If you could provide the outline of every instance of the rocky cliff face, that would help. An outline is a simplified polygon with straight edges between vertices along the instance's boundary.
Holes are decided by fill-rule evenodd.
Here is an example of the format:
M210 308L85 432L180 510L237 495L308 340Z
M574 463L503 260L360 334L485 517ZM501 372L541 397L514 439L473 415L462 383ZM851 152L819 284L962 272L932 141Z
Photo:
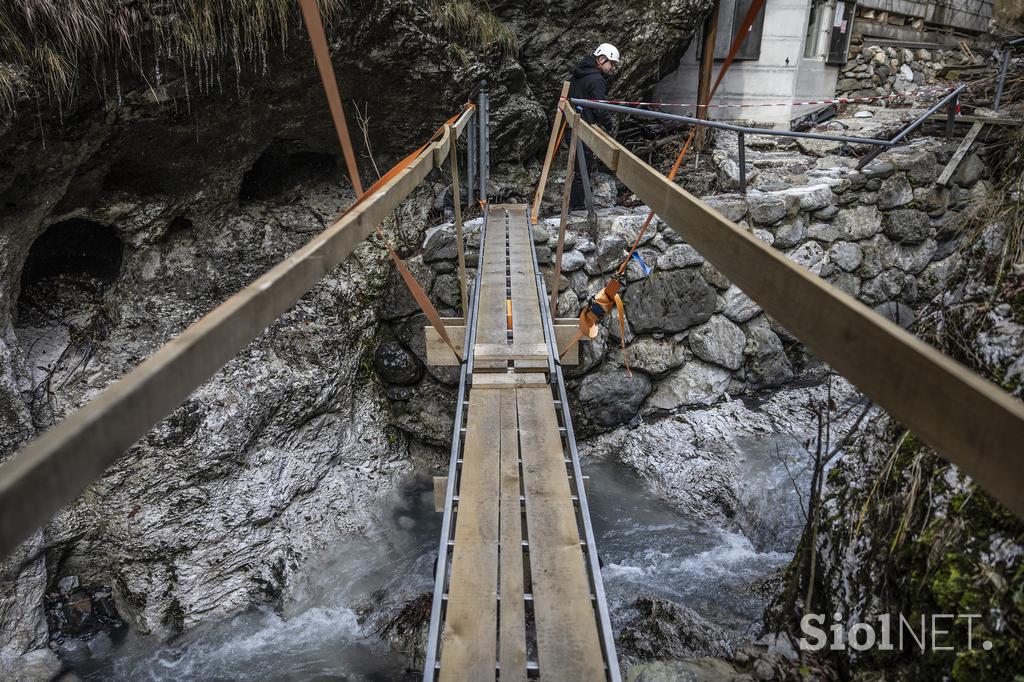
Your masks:
M294 37L257 67L183 63L162 53L154 75L144 49L147 79L129 69L97 75L108 99L84 87L72 106L46 108L25 98L0 127L2 206L0 210L0 459L81 405L231 293L248 283L324 227L351 200L306 41ZM287 595L294 566L334 538L363 528L371 501L390 488L390 480L450 437L450 373L431 367L426 374L415 356L422 323L398 290L380 247L364 245L135 447L6 564L0 596L0 655L12 676L27 666L50 666L44 655L16 658L62 633L43 619L43 596L66 577L110 588L117 611L138 630L167 636L258 601L276 601ZM659 64L677 59L710 3L706 0L668 2L637 8L588 3L537 6L528 13L515 3L472 6L464 27L430 7L402 0L373 3L339 19L332 27L332 49L344 95L366 115L365 174L371 149L381 168L419 143L487 77L490 83L497 188L535 161L560 83L583 51L604 40L618 42L626 58L617 88L636 94L659 77ZM389 224L404 247L416 245L444 179L425 187ZM474 34L475 24L492 18L504 23L521 47L515 56ZM453 307L453 275L438 265L436 275L420 267L441 306Z

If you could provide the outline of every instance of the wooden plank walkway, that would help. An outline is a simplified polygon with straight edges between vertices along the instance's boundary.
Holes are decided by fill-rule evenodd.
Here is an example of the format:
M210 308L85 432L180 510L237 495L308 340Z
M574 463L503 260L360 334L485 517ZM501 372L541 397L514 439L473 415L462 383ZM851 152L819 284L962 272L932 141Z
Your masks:
M618 679L618 670L610 677L600 636L600 622L588 565L572 470L549 371L549 354L541 305L547 302L539 290L526 205L491 205L488 212L478 293L473 373L468 396L462 462L455 489L454 541L438 663L440 680L522 680L539 675L540 679L558 681Z

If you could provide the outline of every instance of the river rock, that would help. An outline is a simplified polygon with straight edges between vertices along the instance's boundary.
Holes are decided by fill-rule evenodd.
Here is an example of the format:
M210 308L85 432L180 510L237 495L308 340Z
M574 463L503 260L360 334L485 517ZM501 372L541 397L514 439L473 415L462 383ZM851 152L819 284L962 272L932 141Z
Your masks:
M584 377L580 383L577 392L579 408L573 412L582 421L602 430L630 421L637 412L644 399L651 393L652 387L651 381L644 373L637 371L631 375L624 369L608 369Z
M895 268L890 268L883 271L874 278L863 280L859 298L870 305L875 306L897 298L903 291L906 275L901 271Z
M776 249L787 249L800 243L807 237L807 230L803 218L799 216L796 216L791 219L782 223L776 227L772 244Z
M737 371L743 363L743 352L746 341L745 335L739 327L722 315L713 315L707 322L692 329L689 335L689 345L694 354L701 359Z
M671 333L682 331L693 325L706 321L714 311L715 299L714 291L694 267L663 272L657 271L637 285L630 286L624 297L627 317L634 332L641 333L662 331Z
M753 222L761 224L770 224L782 219L787 215L787 203L783 197L774 194L752 193L748 195L749 215Z
M920 296L929 301L946 291L947 283L960 261L960 256L955 253L941 260L936 261L927 265L917 278L918 287Z
M824 208L832 203L834 198L832 188L827 184L809 184L790 188L775 193L796 202L799 211L812 211Z
M732 284L726 291L724 295L725 302L724 315L735 323L744 322L752 318L760 312L761 308L738 287Z
M860 172L869 180L881 178L887 178L895 172L895 165L890 161L875 159L867 164Z
M688 357L685 343L676 343L670 339L656 339L648 337L643 337L630 344L626 349L625 359L633 369L657 376L682 365ZM608 356L609 361L621 366L625 365L622 349L619 345L614 345L610 350Z
M610 272L618 267L622 262L626 255L628 246L625 239L619 236L611 236L600 239L597 248L596 265L599 273L605 273Z
M747 338L746 352L749 356L746 372L746 379L751 388L761 388L780 385L792 379L794 375L792 366L785 353L779 337L766 325L748 324L746 328Z
M972 153L962 160L953 176L953 182L962 187L969 187L982 178L986 170L986 166L977 153Z
M821 242L830 243L842 238L838 228L830 223L815 222L809 225L807 229L807 237Z
M571 250L563 253L561 267L562 272L573 272L582 268L585 262L585 257L579 250Z
M696 359L691 359L659 382L657 387L647 404L648 411L671 411L683 406L696 405L709 405L715 402L725 394L731 375L730 370Z
M669 270L682 268L703 263L704 259L693 247L688 244L676 244L671 246L661 255L657 257L657 266L658 270Z
M828 253L829 260L842 270L846 272L852 272L858 268L863 258L861 250L856 243L842 241L832 244Z
M721 290L725 290L729 288L730 284L727 278L706 259L699 269L706 282L710 284L717 289Z
M877 196L877 205L879 209L884 210L904 206L912 201L914 197L914 193L905 175L901 174L897 174L883 181Z
M863 278L871 278L876 276L884 270L895 266L895 250L892 244L885 235L879 234L869 239L858 243L862 254L861 264L857 272Z
M930 263L938 247L934 240L929 238L919 244L900 244L896 246L895 261L898 268L911 275L918 275Z
M736 194L721 194L702 197L702 201L712 208L718 211L728 219L734 222L738 222L746 215L748 207L747 199L744 196Z
M825 252L822 246L817 241L807 241L800 246L788 252L786 256L818 276L821 273Z
M890 150L886 155L895 168L906 173L913 183L920 186L928 184L934 181L938 173L938 164L934 153L928 149L913 145L906 147L900 147Z
M875 205L861 205L841 209L832 223L845 238L855 241L871 237L881 231L882 217Z
M930 227L928 216L923 212L916 209L897 209L885 214L885 234L896 243L918 243L922 241L929 235Z
M457 256L457 252L455 236L445 225L430 234L425 243L422 258L424 262L429 263L442 260L454 260Z
M380 377L386 382L398 385L407 385L417 383L422 376L423 367L413 354L394 341L385 341L377 346L374 356L374 367Z
M616 642L619 655L625 664L662 659L680 659L698 656L730 657L733 652L733 646L727 633L720 627L705 619L689 608L666 600L652 597L640 597L626 608L620 634ZM676 677L671 679L697 679Z

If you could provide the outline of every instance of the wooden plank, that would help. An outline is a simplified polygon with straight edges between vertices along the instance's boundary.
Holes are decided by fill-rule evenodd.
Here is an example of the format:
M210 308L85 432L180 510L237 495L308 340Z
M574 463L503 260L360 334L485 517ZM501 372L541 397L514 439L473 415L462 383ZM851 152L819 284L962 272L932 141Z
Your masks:
M547 344L518 344L514 346L505 344L483 344L477 343L474 350L474 362L520 360L533 360L547 357Z
M459 502L445 624L441 646L440 677L441 682L494 680L496 663L499 506L499 475L500 453L493 437L494 426L500 423L502 393L495 391L471 391L462 467L458 487Z
M542 680L587 681L605 679L604 663L580 540L551 392L540 388L521 388L516 390L529 548L529 557L537 638L538 662Z
M476 339L477 343L500 345L507 345L505 225L504 213L493 205L488 208L487 225L484 242L483 266L477 276L482 277L479 294ZM487 368L503 368L504 364L474 357L474 367Z
M194 391L348 256L374 229L434 169L433 144L404 170L275 267L204 316L95 398L0 465L0 557L6 556L26 537L47 522L60 508L77 496L129 447L159 421L168 415Z
M971 123L980 122L991 125L1014 127L1020 127L1024 122L1023 120L1005 117L958 114L953 121L956 123ZM937 112L931 116L929 120L944 121L947 119L947 114L943 112Z
M563 81L560 97L555 113L555 117L549 140L544 163L532 207L531 219L534 224L538 221L539 210L543 197L551 164L556 153L557 140L563 116L561 102L568 96L569 82Z
M516 390L507 388L500 391L500 502L499 506L500 548L500 578L499 659L502 682L526 680L526 651L523 562L519 464L519 443Z
M474 389L503 389L519 387L540 387L549 385L546 375L542 373L505 373L474 373L472 387Z
M952 177L959 165L973 144L984 125L982 122L975 122L945 167L937 180L937 184L944 186L950 186Z
M423 327L426 344L427 363L434 366L459 366L458 359L432 326ZM570 325L555 324L554 328L557 348L561 349L574 338L579 324L574 322ZM454 345L458 348L462 348L464 343L465 326L445 324L445 328ZM579 363L578 343L568 350L561 360L562 366L573 366ZM546 361L539 366L545 370L547 366ZM580 342L589 342L591 339L584 337Z
M440 513L444 511L447 484L448 476L433 476L433 488L435 512Z
M620 150L617 176L645 203L727 277L815 353L946 458L963 469L1018 516L1024 518L1024 457L1019 456L1024 437L1024 404L800 266L762 242L661 175L601 131L580 121L582 139L603 161L611 158L613 150Z

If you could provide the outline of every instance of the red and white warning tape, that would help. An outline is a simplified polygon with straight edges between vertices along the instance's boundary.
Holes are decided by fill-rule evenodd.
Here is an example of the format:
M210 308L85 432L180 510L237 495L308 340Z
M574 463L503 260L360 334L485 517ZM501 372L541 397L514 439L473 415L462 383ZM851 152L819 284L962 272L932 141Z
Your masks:
M888 99L909 99L947 93L953 90L956 86L938 87L915 91L910 94L896 94L851 98L836 98L817 100L783 102L761 103L707 104L707 108L742 108L776 106L793 106L822 104L866 102ZM657 102L629 101L614 100L587 100L595 102L628 106L679 107L697 107L697 103Z

